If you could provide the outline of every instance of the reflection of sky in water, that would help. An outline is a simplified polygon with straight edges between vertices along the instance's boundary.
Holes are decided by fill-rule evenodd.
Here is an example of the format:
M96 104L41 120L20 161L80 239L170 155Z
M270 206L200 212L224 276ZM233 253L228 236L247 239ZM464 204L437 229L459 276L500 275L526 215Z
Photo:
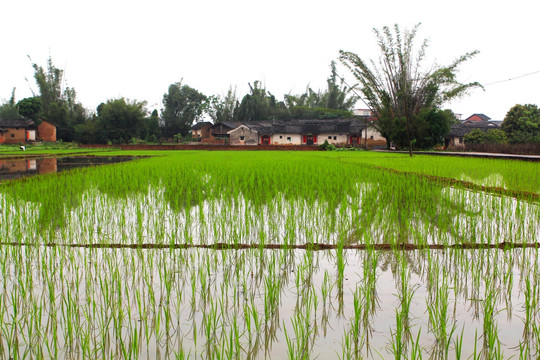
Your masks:
M308 203L300 199L289 200L281 197L263 205L255 206L241 196L235 200L223 197L204 201L199 205L178 210L172 209L166 201L164 188L149 188L147 194L122 198L112 197L95 189L86 191L74 207L65 210L65 225L58 229L53 237L55 242L82 243L96 243L101 242L127 244L141 243L174 244L252 243L287 244L325 243L336 244L342 239L347 243L384 243L400 235L398 226L392 218L389 207L382 204L375 203L376 213L370 215L367 223L358 222L366 205L373 210L373 204L366 204L363 195L374 187L363 183L335 209L329 209L329 204L320 202ZM531 203L504 196L493 195L461 189L443 188L440 192L441 205L437 211L447 214L445 228L439 228L437 215L413 209L412 216L407 222L409 234L404 237L409 243L448 244L467 242L487 243L514 242L536 242L540 236L540 206L536 203ZM0 195L0 200L5 210L0 213L0 237L19 241L34 241L35 231L25 231L38 226L40 207L32 202L14 204L4 195ZM17 233L12 232L13 228L20 229ZM47 236L45 231L37 235Z
M277 327L269 358L283 358L287 351L286 333L294 337L292 319L307 306L312 306L312 327L318 329L311 358L335 358L340 355L345 333L350 333L355 292L361 292L366 285L364 274L366 251L344 250L345 267L340 297L337 264L337 250L316 252L276 250L213 251L209 250L108 250L92 251L72 249L74 263L64 260L64 278L58 280L58 286L65 288L77 277L95 279L118 270L124 287L144 291L142 273L153 273L151 285L156 291L156 303L161 304L164 289L161 271L172 271L174 290L183 295L173 303L173 324L179 324L185 350L193 349L193 321L199 332L199 356L204 343L202 313L212 307L208 303L205 310L198 304L195 315L191 313L191 302L200 303L203 276L211 294L208 301L218 307L220 299L242 297L237 305L231 304L219 317L219 332L228 332L233 316L244 326L245 297L263 318L266 282L282 278ZM362 213L364 195L375 187L362 183L335 209L328 210L328 204L276 198L273 202L256 207L242 197L236 199L218 198L187 209L173 210L163 196L166 189L150 187L146 194L118 199L90 188L75 207L66 210L64 227L55 229L52 240L61 243L212 243L259 243L262 232L269 243L304 243L313 241L334 244L344 235L355 234L354 211ZM488 250L456 251L402 252L410 277L408 288L414 290L409 316L413 339L421 331L420 339L426 358L432 350L436 335L430 330L427 303L445 278L448 288L449 312L447 334L455 324L454 339L464 333L463 358L468 358L474 348L474 336L478 333L478 348L482 344L483 320L482 311L486 296L486 280L492 280L491 289L496 291L496 325L505 359L518 352L523 332L525 278L540 289L538 249L510 251ZM420 217L410 219L418 239L427 239L429 243L452 242L473 237L479 242L537 241L540 233L538 204L461 189L445 188L439 192L450 204L458 204L464 209L453 216L454 233L443 233ZM373 331L370 341L373 358L378 358L377 351L385 358L391 357L389 350L392 335L396 325L396 311L399 307L399 262L393 252L379 252L376 274L377 309L369 318ZM36 234L40 209L37 203L15 203L5 195L0 195L0 238L15 241L44 241L46 234ZM383 241L395 224L389 220L388 208L381 204L379 216L374 217L367 232L378 242ZM327 272L332 290L325 306L322 300L322 284ZM138 308L134 307L131 319L124 319L127 324L139 324ZM132 291L123 294L131 299L122 303L138 304ZM318 297L318 305L306 305L306 297ZM11 323L9 305L2 321ZM36 280L36 299L44 291ZM328 314L327 326L322 318L324 306ZM150 346L148 358L155 357L155 347ZM191 291L191 280L196 278L195 295ZM248 341L245 330L241 336L242 345ZM273 261L277 269L270 273L269 266ZM148 305L148 311L163 311ZM38 260L34 271L44 265ZM257 355L264 358L264 347ZM534 317L540 323L537 308ZM87 267L98 262L97 268ZM74 264L86 265L74 269ZM8 276L4 281L15 282Z
M472 183L481 186L490 187L494 187L507 189L505 181L502 175L497 173L493 173L488 176L482 179L475 179L466 175L467 174L463 174L458 178L463 181Z
M169 330L174 336L160 342L160 354L164 356L166 343L172 349L179 349L179 339L185 351L194 354L193 329L198 331L198 356L205 357L204 314L210 314L212 308L218 309L216 341L220 347L230 332L233 319L237 321L240 331L239 340L245 349L249 347L244 318L254 306L261 320L261 346L255 358L264 358L264 339L271 341L268 358L285 358L288 351L284 328L291 339L295 339L292 318L311 312L310 329L317 329L310 358L336 358L341 355L345 334L349 334L354 320L354 292L362 294L366 284L364 268L371 270L367 251L344 250L346 265L343 273L342 296L339 296L336 250L318 252L271 250L214 251L206 249L172 250L129 250L107 249L103 250L65 249L57 259L64 270L62 276L55 274L59 307L69 286L71 298L75 296L74 279L80 278L78 309L81 313L99 311L90 321L98 322L102 309L109 311L99 290L99 279L120 281L123 308L131 304L131 319L125 313L122 321L123 327L138 327L146 312L150 325L158 312L163 316L164 307L169 306L172 317ZM462 358L468 358L474 349L475 332L478 337L477 349L482 348L483 316L487 278L491 281L490 289L496 290L496 329L505 358L518 353L523 333L524 303L523 280L535 278L533 284L538 289L540 279L533 276L539 265L538 250L528 249L504 252L499 250L434 251L428 252L417 251L403 252L405 268L410 277L406 286L414 291L409 314L410 331L414 340L419 332L425 359L434 351L435 335L430 329L427 305L445 280L448 287L447 334L455 326L454 340L464 335ZM374 329L369 338L372 356L366 356L366 346L362 345L361 354L367 358L393 358L389 350L396 323L396 310L400 309L399 299L401 263L393 252L374 252L378 257L376 268L376 289L378 305L368 319ZM41 280L42 268L52 256L52 249L40 249L40 258L34 258L27 269L34 272L33 299L43 306L44 326L49 315L46 282ZM281 284L276 333L269 337L265 334L264 305L267 281L279 280ZM157 357L155 338L152 334L148 345L142 337L142 359ZM172 276L171 301L167 303L164 282L164 270ZM17 285L15 272L3 278L9 292ZM323 303L322 289L325 272L329 280L329 298ZM2 322L11 324L12 309L8 300ZM148 286L152 286L155 298L155 307L148 301ZM95 332L99 332L99 324L83 323L83 329L88 325ZM93 282L94 291L86 292L87 281ZM142 308L138 308L137 293L144 299ZM533 316L540 322L538 309L533 309ZM209 293L203 303L203 289ZM452 344L449 356L455 358ZM115 339L113 335L110 340L114 350ZM190 292L195 278L195 293ZM329 318L323 320L323 309ZM258 334L252 329L253 340ZM58 333L64 337L61 326ZM144 274L154 274L150 279ZM125 332L126 340L131 333Z

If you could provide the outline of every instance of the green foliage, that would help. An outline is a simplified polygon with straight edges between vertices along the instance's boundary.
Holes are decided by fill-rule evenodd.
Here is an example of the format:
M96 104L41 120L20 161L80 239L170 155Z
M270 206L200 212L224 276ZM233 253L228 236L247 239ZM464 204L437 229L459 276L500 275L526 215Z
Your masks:
M305 106L297 106L292 108L291 109L291 117L295 119L327 119L350 118L353 116L352 112L345 110L332 109L324 108L313 108Z
M76 101L76 91L69 87L62 89L63 75L63 71L54 66L51 57L48 57L46 68L33 63L32 64L34 71L34 78L38 86L41 102L41 109L39 117L52 123L57 126L57 138L66 141L71 141L76 140L76 136L79 132L75 130L75 126L84 124L89 118L87 113L83 106Z
M19 115L15 101L15 87L12 91L12 94L10 100L1 105L0 106L0 118L3 119L15 119L19 118Z
M42 105L40 97L31 97L23 99L17 103L17 109L19 114L24 117L33 120L39 126L40 122L39 116L41 109Z
M508 139L505 132L503 130L499 129L491 129L486 132L486 142L492 144L499 144L503 145L508 143Z
M502 125L502 128L505 132L510 143L526 143L530 142L535 143L540 143L540 110L537 105L530 104L522 105L518 104L511 108L506 115Z
M249 84L250 89L250 93L245 95L242 99L238 109L238 121L245 122L249 122L273 119L282 119L287 117L286 113L287 111L284 103L276 100L275 96L268 92L264 86L260 87L260 81L255 81L253 85Z
M474 129L469 133L464 136L464 140L465 144L469 145L484 144L499 144L503 145L508 143L508 139L505 132L500 129L490 129L487 131L483 131L479 129Z
M97 132L104 132L107 140L118 143L126 143L133 138L145 138L147 125L146 116L147 112L146 108L146 102L129 101L123 98L118 99L113 99L99 105L97 109L98 115L96 120L99 127Z
M178 133L180 134L175 134L173 138L174 140L174 142L178 143L182 141L183 137L182 138L182 134Z
M485 133L485 132L479 129L475 129L470 132L464 136L464 141L466 145L473 145L480 144L484 143L486 138Z
M325 142L317 147L319 148L317 149L324 151L332 151L336 149L335 145L328 143L328 142L326 139Z
M344 82L338 83L338 73L337 73L335 61L332 61L330 65L331 69L330 77L327 80L327 88L323 91L315 91L308 86L304 94L298 95L285 95L285 102L292 113L295 108L313 108L348 111L352 108L359 99L359 97L351 94L354 90L343 83ZM294 114L292 118L297 118Z
M402 139L406 137L412 156L412 144L415 139L417 144L422 143L421 134L415 133L414 128L423 128L422 124L414 124L420 120L430 120L422 114L433 109L437 109L449 100L464 95L472 88L481 86L476 82L465 84L459 83L456 79L456 75L459 65L474 56L477 52L466 53L448 66L432 66L425 70L421 69L427 47L427 40L423 41L419 48L415 51L415 40L419 24L410 31L406 29L403 33L396 24L393 32L387 27L383 27L382 31L374 29L381 54L378 63L374 61L366 62L354 53L340 50L340 61L347 66L359 83L360 89L369 107L379 119L374 125L388 142L403 143ZM439 117L430 117L436 121ZM399 133L395 132L398 127Z
M181 83L181 81L170 85L167 93L163 95L163 102L164 108L161 114L162 119L164 123L164 135L169 138L179 133L186 135L190 130L192 124L198 121L209 106L209 98L195 89Z
M240 105L238 99L236 95L236 89L229 88L227 94L223 97L218 96L214 96L210 97L209 115L212 119L214 123L232 121L237 121L238 117L238 109Z

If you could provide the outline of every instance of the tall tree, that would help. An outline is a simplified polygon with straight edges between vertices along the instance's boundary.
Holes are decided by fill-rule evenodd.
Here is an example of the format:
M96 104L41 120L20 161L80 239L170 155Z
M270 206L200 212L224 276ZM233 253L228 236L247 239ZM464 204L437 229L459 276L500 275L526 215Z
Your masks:
M63 78L64 72L53 64L52 58L49 57L45 68L35 63L31 63L34 70L34 78L39 89L39 96L41 100L41 109L37 123L42 119L51 122L57 126L57 138L66 141L70 141L75 140L75 131L74 126L83 123L88 120L88 114L84 108L76 99L76 93L74 89L69 87L63 88Z
M275 118L278 111L278 103L274 95L267 91L264 85L262 87L259 81L254 81L253 87L250 83L249 85L251 91L243 97L238 110L238 120L244 122L248 122L264 120Z
M408 145L410 156L412 156L413 140L418 138L413 131L413 124L424 111L438 108L448 101L465 94L472 88L482 86L476 82L464 84L457 81L456 74L460 65L475 55L477 51L470 52L460 57L448 66L432 66L424 70L422 66L428 44L425 39L417 49L414 42L420 23L411 30L406 30L402 33L399 27L395 24L393 33L388 27L383 27L382 31L374 29L381 55L378 62L372 61L368 64L355 53L341 50L339 58L350 70L359 83L360 90L371 110L376 114L378 121L375 125L388 142L394 141L396 136L394 129L396 122L402 122L405 126L404 130Z
M289 94L285 95L285 102L289 110L293 111L293 108L298 107L317 108L335 110L342 110L349 111L359 99L359 97L353 93L354 89L347 86L343 81L339 82L338 81L339 76L336 69L336 64L333 60L330 65L331 71L329 78L327 80L327 88L323 91L315 91L308 86L303 94L297 95L293 95Z
M118 99L109 99L106 103L102 103L98 106L97 111L98 131L104 133L104 137L109 141L120 143L125 143L134 138L140 138L146 135L147 125L145 119L147 115L146 102L131 101L122 98Z
M170 138L179 133L184 136L189 132L192 124L196 122L201 118L208 107L208 97L195 89L181 83L181 81L170 85L167 93L163 95L163 103L164 107L161 113L161 117L163 121L164 129L164 135Z
M31 97L23 99L17 103L17 107L19 115L32 120L39 125L40 122L39 117L42 105L40 97Z
M0 119L15 119L19 117L19 112L18 114L17 106L15 100L15 88L13 88L11 97L8 101L1 105L0 106Z
M228 121L238 121L238 109L240 105L236 93L236 88L229 87L227 94L223 97L219 96L215 96L211 97L210 102L209 116L211 117L214 123Z
M507 135L509 142L514 143L520 143L535 142L540 143L540 110L537 105L531 104L527 104L523 105L517 104L508 111L503 121L502 128Z

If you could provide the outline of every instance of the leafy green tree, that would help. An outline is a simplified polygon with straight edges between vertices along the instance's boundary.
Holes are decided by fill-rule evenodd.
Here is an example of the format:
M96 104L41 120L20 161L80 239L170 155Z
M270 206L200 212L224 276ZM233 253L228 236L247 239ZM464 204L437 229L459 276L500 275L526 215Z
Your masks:
M147 126L145 119L147 115L146 102L131 101L121 98L119 99L112 99L100 104L97 109L97 120L99 127L98 131L104 133L107 140L117 143L127 143L133 138L141 138L146 135Z
M537 105L529 104L523 105L517 104L508 111L501 127L506 134L510 143L522 143L533 142L540 143L540 110Z
M228 121L238 121L238 109L240 105L236 93L236 89L230 87L227 93L224 97L218 96L211 96L210 101L209 115L214 123Z
M193 88L179 82L170 85L167 93L163 97L163 103L164 107L161 114L164 128L164 135L170 138L179 133L185 135L190 131L192 124L198 121L209 107L209 98L205 95Z
M492 144L498 144L503 145L508 143L508 139L505 132L503 130L499 129L491 129L486 132L486 135L485 142Z
M290 109L291 118L298 119L328 119L349 118L353 117L353 113L349 111L345 110L324 108L317 107L299 106L295 106Z
M331 69L330 77L327 80L327 88L323 91L315 91L308 86L303 94L297 95L288 94L284 96L287 107L293 118L298 119L315 118L324 119L346 117L351 117L353 114L349 111L360 98L353 93L354 89L347 86L342 82L338 82L339 76L336 69L336 64L333 60L330 65ZM311 111L308 109L316 109L316 111Z
M12 93L11 98L6 102L4 104L0 105L0 119L15 119L19 118L19 115L15 101L15 87L12 91Z
M480 129L475 129L470 132L464 136L464 140L465 144L469 145L484 144L498 144L503 145L509 143L505 132L500 129L490 129L487 131L483 131Z
M155 142L161 137L161 133L159 125L159 116L158 111L154 109L151 114L149 118L145 121L147 122L146 129L146 133L145 140Z
M84 123L88 120L88 116L87 112L81 104L76 99L76 93L74 89L69 87L63 88L63 71L54 65L51 57L49 57L45 68L35 63L31 63L34 70L34 78L39 89L39 96L41 100L41 110L38 118L51 122L57 126L57 138L66 141L71 141L75 140L75 126Z
M381 54L378 63L374 61L366 62L354 53L340 50L340 61L346 65L357 80L361 91L369 107L376 115L378 120L374 125L389 143L406 136L411 157L413 141L418 142L419 135L414 132L415 127L414 122L422 118L421 114L427 110L436 109L446 102L457 97L464 95L472 88L481 86L477 82L462 84L456 80L456 74L459 66L477 53L476 51L463 55L448 66L432 66L424 70L422 65L427 47L427 40L423 41L419 48L415 50L415 39L419 25L418 23L411 31L407 30L401 32L400 28L395 24L393 33L388 27L383 27L382 31L374 29ZM394 126L397 122L405 126L400 126L400 135L396 134Z
M479 129L473 129L473 130L464 136L464 141L466 145L473 145L482 144L486 142L486 133L483 131Z
M276 119L281 117L277 115L283 110L285 110L285 106L281 101L279 104L274 95L267 91L264 86L261 87L259 81L255 81L253 85L249 84L250 92L243 97L238 108L238 121L245 122L250 122L263 120Z
M28 119L33 120L36 125L39 125L41 122L39 118L40 111L42 106L41 99L38 97L31 97L23 99L17 103L17 108L19 115L20 115Z

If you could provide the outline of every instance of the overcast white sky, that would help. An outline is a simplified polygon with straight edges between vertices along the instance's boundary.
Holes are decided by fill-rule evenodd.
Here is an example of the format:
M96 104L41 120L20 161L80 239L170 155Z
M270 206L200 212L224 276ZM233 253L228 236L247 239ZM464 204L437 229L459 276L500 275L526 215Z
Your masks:
M230 86L237 86L239 98L248 91L248 82L263 80L266 88L280 99L287 93L302 93L308 84L315 89L325 88L331 61L337 59L339 49L356 52L364 59L377 59L378 51L372 29L396 23L403 28L411 28L417 21L422 23L418 39L429 38L427 67L433 63L446 64L468 51L479 50L480 54L462 66L458 79L463 82L477 81L487 84L528 74L534 74L486 86L485 91L475 90L467 97L446 106L466 117L474 113L483 113L496 120L502 120L509 109L518 102L540 104L540 1L530 0L501 1L497 0L411 1L395 0L385 1L229 0L152 1L126 0L19 0L0 2L2 51L0 73L0 100L7 100L16 86L16 100L31 96L30 86L37 91L28 55L37 63L45 66L49 54L56 66L65 70L65 82L77 91L79 101L92 111L100 103L112 98L124 97L134 100L147 100L149 109L162 109L161 100L169 85L183 78L184 83L208 95L225 93ZM338 72L353 84L353 79L341 65Z

